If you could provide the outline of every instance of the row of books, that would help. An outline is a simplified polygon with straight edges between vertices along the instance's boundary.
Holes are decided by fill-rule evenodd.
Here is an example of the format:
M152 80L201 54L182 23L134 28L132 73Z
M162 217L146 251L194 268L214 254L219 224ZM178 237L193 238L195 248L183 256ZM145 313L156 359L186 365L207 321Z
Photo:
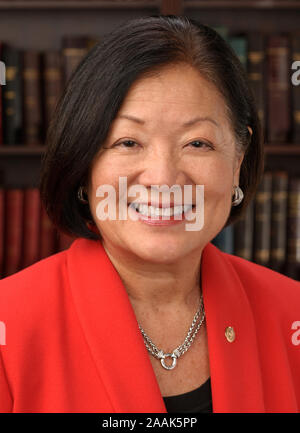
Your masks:
M300 64L296 63L300 61L300 31L275 33L266 33L262 31L234 34L230 35L230 30L225 27L220 27L219 32L229 43L239 58L247 73L254 95L261 123L263 127L266 143L295 143L300 144Z
M70 246L73 239L65 234L58 232L49 219L41 203L39 190L37 188L15 189L6 189L0 188L0 278L8 276L38 261L64 249Z
M283 273L295 279L300 280L300 177L289 177L286 171L267 171L264 175L254 199L248 207L244 217L234 224L225 228L212 242L225 252L236 255Z
M2 95L0 99L0 144L9 145L39 145L44 142L46 131L54 108L63 89L75 68L84 55L99 41L98 37L74 35L62 37L61 49L41 52L32 50L22 50L4 41L0 42L0 60L5 64L6 74L6 84L0 88ZM221 27L216 27L217 31L228 41L240 59L246 70L255 96L259 115L265 132L266 142L271 143L295 143L300 144L300 67L295 63L300 61L300 32L265 34L261 32L251 32L243 34L230 34L229 28Z
M0 144L11 145L40 145L44 143L47 129L56 104L73 71L81 60L98 40L90 36L73 35L62 37L62 46L60 50L48 50L43 52L36 50L22 50L12 45L8 42L0 41L0 59L5 67L5 85L0 86L0 115Z

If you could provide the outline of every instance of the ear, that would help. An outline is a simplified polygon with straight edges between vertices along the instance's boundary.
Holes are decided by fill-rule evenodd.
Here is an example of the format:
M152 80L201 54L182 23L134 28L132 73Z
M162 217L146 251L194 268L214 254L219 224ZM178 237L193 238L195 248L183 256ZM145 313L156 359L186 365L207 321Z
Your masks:
M247 128L251 136L253 135L253 131L251 127L249 126L247 126Z

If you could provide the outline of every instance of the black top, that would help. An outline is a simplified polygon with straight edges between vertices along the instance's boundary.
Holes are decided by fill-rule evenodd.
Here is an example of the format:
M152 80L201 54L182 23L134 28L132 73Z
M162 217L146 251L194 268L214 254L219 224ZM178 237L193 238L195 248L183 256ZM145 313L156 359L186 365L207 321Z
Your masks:
M210 378L198 388L189 392L183 394L172 396L163 397L164 402L168 413L176 412L179 413L212 413L212 402L211 387Z

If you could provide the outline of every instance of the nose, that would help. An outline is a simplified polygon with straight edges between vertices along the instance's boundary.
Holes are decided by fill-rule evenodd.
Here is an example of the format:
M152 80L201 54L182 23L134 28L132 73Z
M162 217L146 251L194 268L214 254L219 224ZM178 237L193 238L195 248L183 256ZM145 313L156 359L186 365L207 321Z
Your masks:
M149 150L143 160L139 176L139 183L147 187L154 185L166 185L170 187L177 184L183 183L183 175L179 163L179 159L178 157L171 147L165 148L159 145L153 150Z

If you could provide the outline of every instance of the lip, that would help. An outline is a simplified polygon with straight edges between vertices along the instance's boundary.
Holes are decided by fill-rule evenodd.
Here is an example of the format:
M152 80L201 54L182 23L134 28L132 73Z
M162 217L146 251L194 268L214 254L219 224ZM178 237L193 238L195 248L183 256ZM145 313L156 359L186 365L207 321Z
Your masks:
M149 225L160 226L170 226L180 224L185 221L184 215L180 220L171 219L174 217L170 217L170 219L169 220L165 220L153 219L140 215L139 216L139 221Z

